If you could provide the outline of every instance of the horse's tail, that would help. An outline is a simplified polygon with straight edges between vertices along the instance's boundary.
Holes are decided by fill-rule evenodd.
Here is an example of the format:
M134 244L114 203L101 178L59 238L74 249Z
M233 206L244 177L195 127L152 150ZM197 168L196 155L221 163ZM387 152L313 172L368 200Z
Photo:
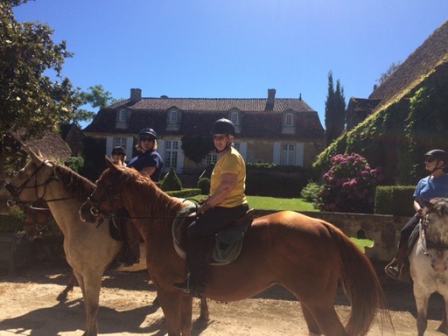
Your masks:
M338 247L340 253L342 265L342 272L340 281L351 304L352 308L347 323L345 327L348 335L353 336L365 335L370 328L377 313L380 312L380 327L383 331L384 322L388 320L392 326L392 321L389 312L386 308L386 303L383 291L376 273L370 261L360 249L340 230L330 224L327 223L327 228Z

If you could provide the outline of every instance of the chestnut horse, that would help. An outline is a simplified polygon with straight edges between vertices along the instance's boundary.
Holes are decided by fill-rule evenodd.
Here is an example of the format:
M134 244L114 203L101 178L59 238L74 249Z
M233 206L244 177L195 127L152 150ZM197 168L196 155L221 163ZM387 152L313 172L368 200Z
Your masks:
M220 301L234 301L251 297L276 284L280 284L292 293L300 302L310 335L353 336L366 335L379 309L382 317L390 317L385 307L383 292L375 272L369 260L354 243L337 228L329 223L290 211L284 211L255 219L246 236L243 248L238 258L228 265L208 267L206 297ZM96 213L111 213L114 209L124 206L129 212L146 244L148 269L157 288L159 301L165 316L169 336L190 336L192 324L192 297L174 288L172 283L184 281L187 273L186 263L176 252L173 246L172 223L183 204L162 191L149 179L142 176L132 169L127 169L116 165L106 157L107 168L100 177L95 191L81 208L81 216L87 221L93 221ZM352 304L351 312L345 328L333 307L339 282L343 286Z
M64 236L64 249L67 261L73 270L83 295L86 314L86 331L83 336L96 336L98 332L97 318L99 306L99 296L104 272L113 261L121 249L123 243L113 239L109 232L109 219L98 219L95 224L86 223L80 219L79 209L88 196L94 191L95 185L87 179L68 168L47 160L40 155L36 155L33 151L28 150L31 159L24 168L20 170L0 192L0 201L7 202L6 189L10 192L15 204L21 205L38 201L46 201L53 216ZM201 301L201 318L208 320L208 308L205 299ZM0 208L4 208L4 204L0 204Z
M423 336L427 326L427 311L429 298L435 291L442 295L445 301L445 310L442 321L437 330L445 334L448 334L447 314L448 310L448 205L448 199L444 198L435 198L430 202L423 200L425 204L423 219L420 225L420 231L419 238L415 244L409 257L411 278L413 279L413 289L417 310L417 327L419 336Z
M46 228L51 217L52 217L51 212L46 202L41 200L25 206L23 210L25 215L25 231L27 238L31 241L42 236L42 231ZM76 278L72 270L69 281L67 285L64 290L59 293L56 299L61 302L63 302L67 300L68 293L72 291L76 283Z

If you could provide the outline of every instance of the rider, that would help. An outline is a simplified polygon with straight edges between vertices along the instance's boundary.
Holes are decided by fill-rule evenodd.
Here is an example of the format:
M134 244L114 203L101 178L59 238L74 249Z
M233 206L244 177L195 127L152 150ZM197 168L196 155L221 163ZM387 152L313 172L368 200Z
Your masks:
M126 161L126 153L125 149L121 146L115 146L112 151L111 156L112 154L112 160L115 164L119 164L119 163L124 166L126 166L125 159Z
M407 258L408 239L421 218L424 205L420 198L427 200L437 197L448 197L448 175L446 174L448 170L448 153L440 149L435 149L425 153L425 167L430 173L430 175L420 180L414 193L414 200L413 205L416 213L401 230L400 239L398 247L398 251L395 257L385 268L386 274L395 279L401 278L403 270L403 266Z
M245 191L246 169L244 159L232 145L235 137L235 127L230 120L223 118L218 120L213 124L211 132L216 150L220 157L215 166L211 176L210 195L199 207L197 211L198 216L196 220L190 224L187 230L188 244L187 259L189 274L186 281L182 283L175 283L174 287L197 296L202 296L205 292L206 280L205 282L206 269L208 265L212 239L217 232L226 227L233 221L243 216L248 211L248 206Z
M141 152L128 163L127 167L136 169L142 175L150 178L154 182L159 182L161 176L161 172L164 164L161 156L157 151L157 134L155 130L151 128L144 128L138 133L139 140L136 149ZM118 262L128 266L139 262L140 254L140 235L134 225L126 220L126 224L120 227L124 228L126 240L123 252L118 258ZM129 214L124 209L120 211L121 217L129 217Z

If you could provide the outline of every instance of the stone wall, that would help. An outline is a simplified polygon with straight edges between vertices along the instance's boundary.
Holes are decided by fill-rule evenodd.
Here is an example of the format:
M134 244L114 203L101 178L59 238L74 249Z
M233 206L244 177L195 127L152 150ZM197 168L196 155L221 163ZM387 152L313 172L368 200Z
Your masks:
M311 217L323 220L332 224L341 229L348 237L366 237L374 241L373 248L366 248L366 254L371 260L384 261L390 261L395 255L397 248L401 229L408 221L410 217L399 217L388 215L358 214L350 213L323 212L300 212ZM257 210L255 216L259 217L276 211Z

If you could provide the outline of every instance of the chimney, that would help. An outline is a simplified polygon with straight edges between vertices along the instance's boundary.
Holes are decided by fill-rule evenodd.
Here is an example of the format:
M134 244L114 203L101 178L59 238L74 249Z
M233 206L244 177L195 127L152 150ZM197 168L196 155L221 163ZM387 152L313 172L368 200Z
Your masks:
M274 107L275 98L276 90L274 89L268 89L268 97L265 108L265 111L272 111Z
M142 90L137 88L132 88L130 92L130 101L131 103L135 103L141 100L142 98L141 94Z

